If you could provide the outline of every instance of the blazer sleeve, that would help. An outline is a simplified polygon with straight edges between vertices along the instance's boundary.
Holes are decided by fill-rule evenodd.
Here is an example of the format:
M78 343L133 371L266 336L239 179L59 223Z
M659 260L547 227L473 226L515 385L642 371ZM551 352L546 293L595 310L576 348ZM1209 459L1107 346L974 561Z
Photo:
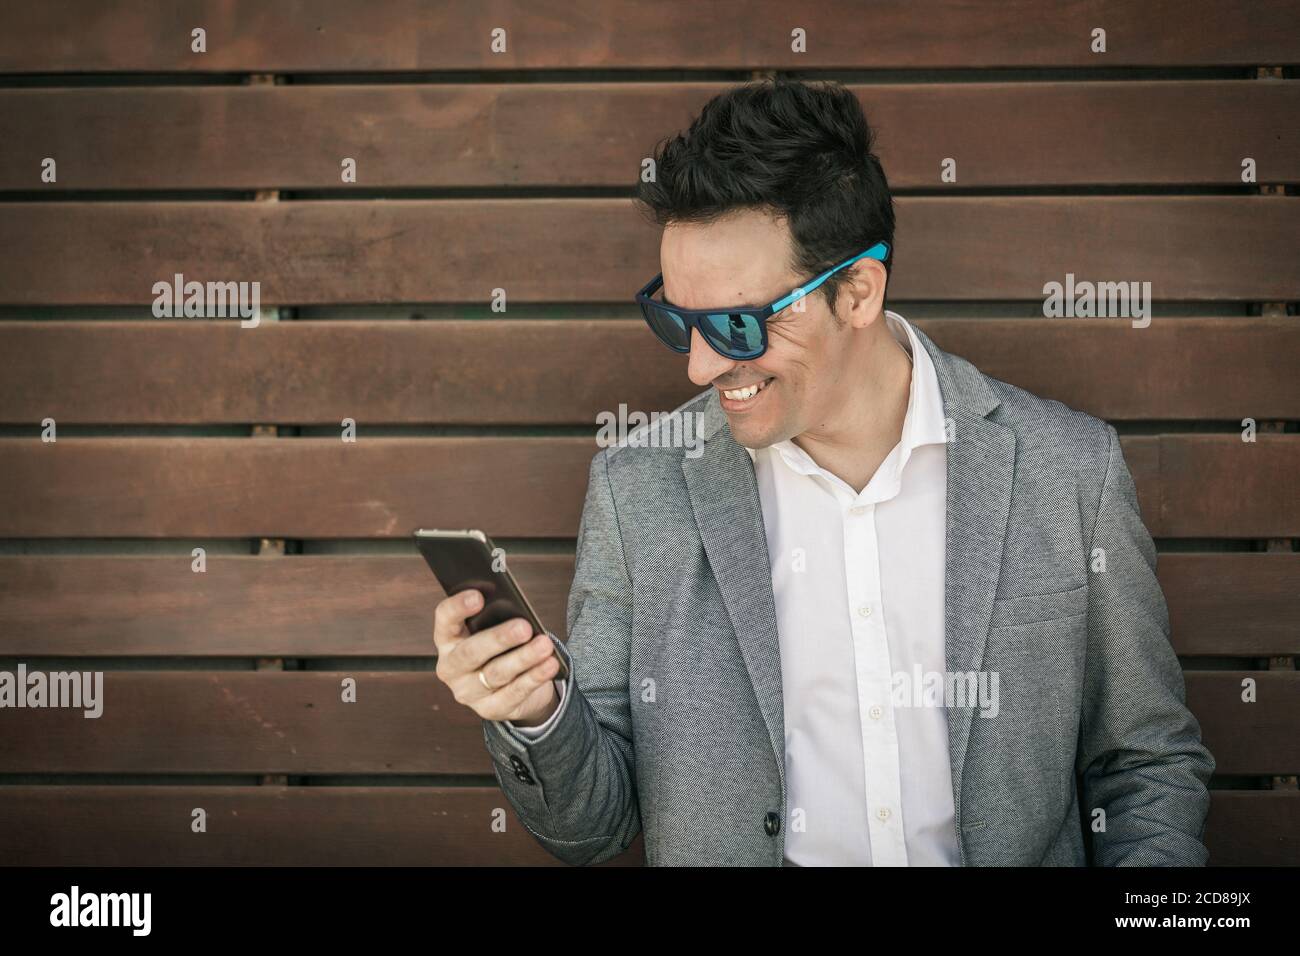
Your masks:
M1201 741L1199 723L1186 707L1183 673L1171 644L1167 606L1156 577L1156 550L1140 516L1136 491L1114 428L1107 424L1110 439L1107 465L1089 548L1090 565L1087 614L1087 643L1080 740L1077 760L1086 832L1092 835L1094 864L1102 866L1204 866L1209 854L1201 839L1210 799L1207 784L1216 763ZM1104 810L1104 831L1097 817L1096 809Z
M551 635L570 666L559 708L540 734L527 735L501 721L483 721L485 740L500 786L526 828L553 856L573 864L600 863L627 849L641 828L636 785L630 697L628 684L632 615L632 590L609 476L607 449L593 457L578 540L575 575L567 606L568 647Z

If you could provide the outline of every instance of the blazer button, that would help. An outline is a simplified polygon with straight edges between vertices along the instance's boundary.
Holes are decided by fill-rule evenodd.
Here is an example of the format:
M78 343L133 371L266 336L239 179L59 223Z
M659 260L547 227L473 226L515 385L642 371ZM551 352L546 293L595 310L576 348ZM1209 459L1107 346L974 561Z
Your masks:
M773 811L769 811L766 815L764 823L765 830L768 835L773 836L778 835L780 828L780 818L779 814Z

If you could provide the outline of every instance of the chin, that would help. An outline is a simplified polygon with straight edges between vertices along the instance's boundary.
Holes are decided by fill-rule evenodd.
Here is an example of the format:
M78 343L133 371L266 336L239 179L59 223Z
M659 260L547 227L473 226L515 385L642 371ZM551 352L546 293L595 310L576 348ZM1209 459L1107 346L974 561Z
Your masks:
M765 447L773 443L769 437L769 430L752 422L733 422L729 420L733 437L738 443L749 448L758 449Z

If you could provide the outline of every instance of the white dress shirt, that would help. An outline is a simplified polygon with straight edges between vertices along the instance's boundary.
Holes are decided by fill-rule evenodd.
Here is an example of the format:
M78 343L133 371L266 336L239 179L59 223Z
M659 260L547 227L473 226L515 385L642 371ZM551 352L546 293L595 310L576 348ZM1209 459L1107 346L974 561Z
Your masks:
M902 436L860 495L789 440L749 453L754 463L768 546L781 655L788 805L785 862L800 865L958 865L946 718L944 706L894 706L893 677L945 670L944 590L946 498L946 435L941 394L931 359L902 316L886 310L886 324L914 365ZM533 728L512 728L527 739L543 734L560 715L559 707L545 723Z
M902 436L860 494L789 440L749 453L754 462L768 545L781 654L788 804L785 856L796 865L959 865L944 703L912 707L892 693L895 675L942 674L945 668L944 602L946 495L946 433L941 393L932 361L902 316L886 311L887 326L912 359L912 376Z

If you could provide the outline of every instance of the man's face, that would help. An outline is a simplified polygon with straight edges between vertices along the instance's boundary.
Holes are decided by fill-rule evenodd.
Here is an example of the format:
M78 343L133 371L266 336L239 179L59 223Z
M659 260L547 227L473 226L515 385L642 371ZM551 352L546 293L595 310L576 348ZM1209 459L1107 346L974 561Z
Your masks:
M736 441L755 450L794 437L814 427L823 427L842 410L847 368L852 357L847 352L848 338L854 331L852 323L837 324L819 289L767 320L768 350L756 360L735 362L718 354L692 329L688 376L697 386L714 386ZM762 306L779 299L812 277L789 272L790 242L787 224L763 212L744 210L711 224L676 224L665 227L660 247L665 299L683 308ZM723 392L761 384L758 394L743 400L729 399Z

